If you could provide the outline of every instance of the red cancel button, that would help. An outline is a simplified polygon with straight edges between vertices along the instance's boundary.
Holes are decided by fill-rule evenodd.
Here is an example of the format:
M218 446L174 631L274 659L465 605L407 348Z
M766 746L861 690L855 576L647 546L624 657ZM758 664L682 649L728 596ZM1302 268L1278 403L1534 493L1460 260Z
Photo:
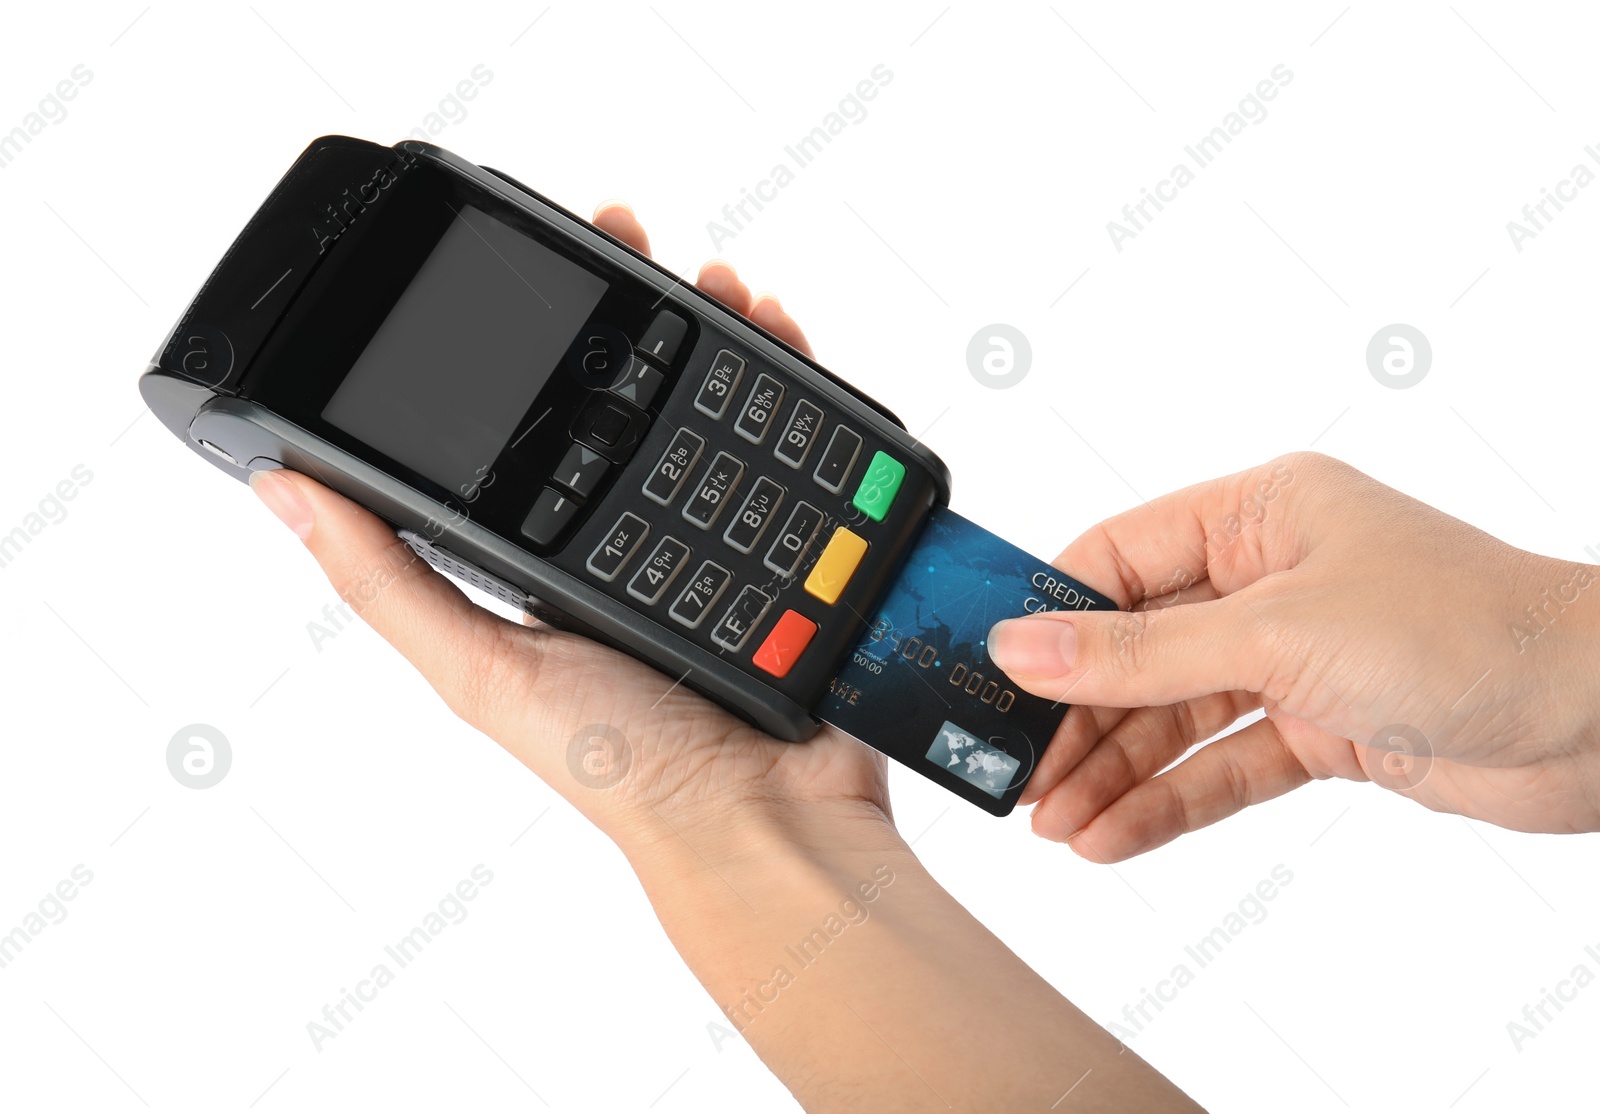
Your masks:
M784 677L806 648L817 630L817 625L796 611L788 610L782 616L753 656L753 663L761 669L777 677Z

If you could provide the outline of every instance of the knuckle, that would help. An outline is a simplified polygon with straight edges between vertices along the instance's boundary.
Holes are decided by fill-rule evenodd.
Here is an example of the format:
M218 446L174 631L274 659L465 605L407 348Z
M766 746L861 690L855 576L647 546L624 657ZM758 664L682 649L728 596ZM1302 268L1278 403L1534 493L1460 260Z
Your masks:
M1186 833L1195 830L1199 825L1189 797L1180 787L1165 779L1158 779L1149 784L1161 786L1162 796L1153 805L1151 812L1152 823L1170 832Z
M1337 458L1312 450L1298 450L1283 454L1271 461L1266 467L1269 472L1286 470L1311 476L1321 476L1331 474L1350 467Z
M1218 795L1221 799L1238 806L1247 806L1252 803L1250 779L1233 754L1222 752L1218 763L1215 776L1221 791Z
M1120 612L1106 629L1107 645L1105 653L1101 655L1104 669L1116 680L1126 681L1137 677L1150 665L1155 651L1150 633L1153 624L1160 615L1160 611L1140 611L1136 612Z
M1178 739L1187 745L1197 742L1199 738L1198 724L1190 701L1181 701L1169 706L1168 711L1171 718L1172 729Z
M1302 485L1309 491L1324 493L1344 491L1362 475L1354 467L1342 460L1316 451L1302 450L1282 455L1262 468L1264 481L1276 480L1279 486Z

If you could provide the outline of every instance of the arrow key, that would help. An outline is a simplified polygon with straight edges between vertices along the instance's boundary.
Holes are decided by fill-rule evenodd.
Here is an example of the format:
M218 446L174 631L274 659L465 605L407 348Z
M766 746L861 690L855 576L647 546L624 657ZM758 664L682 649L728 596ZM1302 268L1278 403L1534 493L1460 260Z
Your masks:
M646 409L665 379L662 372L634 355L625 376L610 388L611 392L642 409Z
M569 448L552 477L553 481L579 497L586 498L591 495L599 481L608 469L608 461L595 451L575 442Z

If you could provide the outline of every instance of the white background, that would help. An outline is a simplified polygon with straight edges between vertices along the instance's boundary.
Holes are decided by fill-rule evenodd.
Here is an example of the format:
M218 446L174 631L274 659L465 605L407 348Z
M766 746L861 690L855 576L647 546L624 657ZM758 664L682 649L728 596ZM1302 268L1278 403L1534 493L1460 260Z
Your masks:
M688 276L714 251L707 227L880 62L894 74L868 109L721 251L756 288L778 290L825 362L889 405L951 464L956 509L1046 558L1096 520L1168 490L1312 445L1528 549L1578 561L1600 538L1594 493L1598 183L1516 252L1505 226L1600 143L1592 10L1583 5L1123 5L720 6L204 4L135 3L10 6L4 19L0 133L83 63L93 80L0 174L5 352L0 532L10 531L79 463L93 479L0 575L7 727L0 778L0 933L14 927L80 862L94 879L0 976L0 1107L35 1110L415 1109L788 1110L795 1104L740 1040L717 1046L706 1029L720 1011L676 959L620 854L520 765L454 719L408 666L364 627L314 648L306 625L337 599L299 544L239 485L199 463L141 408L135 377L235 233L309 139L332 131L395 143L482 63L493 78L434 140L583 212L614 195L635 205L664 264ZM939 880L1053 983L1102 1023L1155 984L1278 863L1294 880L1131 1044L1206 1105L1231 1111L1494 1110L1591 1105L1600 989L1588 988L1519 1052L1505 1025L1600 946L1593 838L1523 836L1431 813L1362 785L1318 784L1110 870L1032 837L1025 812L999 822L896 768L896 815ZM494 872L469 912L319 1053L305 1027L479 862ZM1105 228L1280 63L1294 75L1253 125L1119 253ZM205 792L177 785L164 761L172 733L196 721L222 730L235 754L227 779ZM1369 337L1399 321L1431 338L1433 370L1407 391L1376 383L1363 357ZM1033 370L1010 391L981 386L965 366L969 338L998 321L1031 338ZM961 1049L926 1050L995 1076L1010 1070L1005 1050L976 1030Z

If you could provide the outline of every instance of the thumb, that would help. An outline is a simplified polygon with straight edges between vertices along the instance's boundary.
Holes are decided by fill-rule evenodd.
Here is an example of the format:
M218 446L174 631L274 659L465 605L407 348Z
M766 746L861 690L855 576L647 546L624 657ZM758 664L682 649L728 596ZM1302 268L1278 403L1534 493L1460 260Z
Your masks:
M1260 635L1264 627L1238 595L1141 612L1053 611L1002 621L990 630L987 647L992 661L1025 690L1050 700L1104 707L1130 708L1162 706L1214 693L1239 690L1259 691L1272 663L1273 646Z

